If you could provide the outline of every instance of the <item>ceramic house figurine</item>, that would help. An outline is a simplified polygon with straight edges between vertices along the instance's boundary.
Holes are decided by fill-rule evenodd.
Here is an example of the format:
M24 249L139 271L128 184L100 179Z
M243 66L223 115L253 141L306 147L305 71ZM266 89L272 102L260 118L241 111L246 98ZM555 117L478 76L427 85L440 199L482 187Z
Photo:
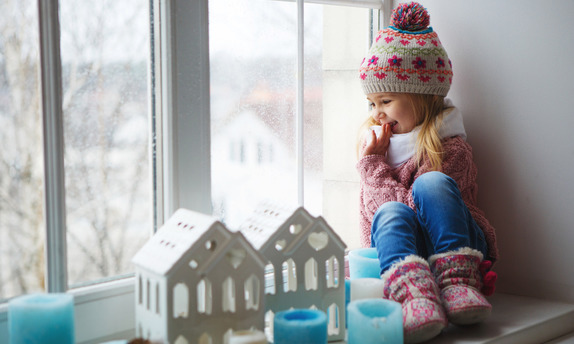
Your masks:
M223 224L212 217L180 208L138 252L133 259L136 269L136 335L143 338L162 341L169 344L202 343L216 344L225 342L225 336L230 336L232 331L253 329L264 330L264 269L266 261L249 243L240 232L230 232Z
M252 215L239 229L250 243L266 258L266 278L265 303L267 323L273 324L272 316L278 312L292 308L316 308L324 311L329 318L328 329L329 341L343 340L345 336L345 303L344 258L345 244L322 217L314 217L301 207L294 210L269 204L265 204L257 208Z

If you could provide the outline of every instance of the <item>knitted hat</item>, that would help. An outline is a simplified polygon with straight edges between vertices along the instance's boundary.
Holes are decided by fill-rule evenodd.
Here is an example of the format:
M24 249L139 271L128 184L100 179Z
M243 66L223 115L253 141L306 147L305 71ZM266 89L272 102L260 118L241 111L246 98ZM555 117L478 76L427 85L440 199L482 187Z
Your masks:
M362 86L365 94L381 92L390 92L428 94L446 96L449 90L453 75L451 62L437 35L429 25L430 19L427 11L422 5L414 2L407 4L400 4L392 13L390 26L380 31L367 55L363 60L359 72Z

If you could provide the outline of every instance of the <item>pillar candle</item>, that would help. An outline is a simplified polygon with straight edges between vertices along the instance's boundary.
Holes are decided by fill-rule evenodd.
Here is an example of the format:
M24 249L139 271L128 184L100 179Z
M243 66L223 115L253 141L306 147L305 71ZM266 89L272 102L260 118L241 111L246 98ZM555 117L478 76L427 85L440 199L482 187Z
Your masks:
M8 319L9 327L10 344L33 344L37 343L48 344L74 344L75 340L74 325L74 307L73 296L68 294L32 294L19 297L9 301Z
M345 307L348 305L351 300L351 280L349 279L345 279Z
M277 344L327 344L327 317L325 313L319 310L305 309L291 309L293 310L282 311L277 313L274 318L274 343Z
M350 301L373 298L383 298L384 281L379 278L358 278L350 281Z
M362 248L360 249L356 249L349 251L349 263L350 279L361 278L380 278L380 265L377 254L376 248Z
M345 279L345 324L347 328L348 320L348 316L347 307L349 303L351 300L351 280L349 279Z
M229 344L267 344L266 336L263 332L256 330L245 330L241 331L234 331L230 338Z
M348 319L348 344L366 344L403 343L403 331L402 308L398 302L382 299L364 299L350 302L347 309L349 314Z

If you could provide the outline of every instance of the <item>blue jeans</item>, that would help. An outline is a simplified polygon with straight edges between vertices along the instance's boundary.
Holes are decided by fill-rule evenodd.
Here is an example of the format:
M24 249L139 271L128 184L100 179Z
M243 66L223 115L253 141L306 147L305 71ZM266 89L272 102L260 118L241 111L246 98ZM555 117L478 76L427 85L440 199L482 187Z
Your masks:
M486 258L488 249L482 230L476 223L465 204L455 181L448 176L440 172L428 172L418 177L413 184L413 198L416 208L416 212L406 205L398 202L386 202L378 209L373 218L371 232L371 247L376 246L382 275L392 264L409 255L417 255L426 259L431 255L456 250L462 247L470 247L482 252Z

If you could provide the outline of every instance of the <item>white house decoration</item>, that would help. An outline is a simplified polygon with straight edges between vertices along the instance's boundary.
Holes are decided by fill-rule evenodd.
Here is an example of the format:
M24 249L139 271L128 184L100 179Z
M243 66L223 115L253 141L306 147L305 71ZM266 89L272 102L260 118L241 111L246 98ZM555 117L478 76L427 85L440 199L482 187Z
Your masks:
M272 318L277 312L293 308L316 308L324 311L328 317L328 335L329 341L343 340L345 336L345 310L344 253L346 245L321 216L313 217L302 207L289 209L270 204L262 204L239 229L250 243L265 257L266 265L265 301L266 321L270 326L274 323ZM268 333L273 331L268 328Z
M179 209L136 254L133 259L136 269L136 333L139 338L157 339L170 344L202 343L223 344L233 331L255 329L264 331L264 269L266 260L253 248L240 232L231 232L220 222L210 216L183 209Z

